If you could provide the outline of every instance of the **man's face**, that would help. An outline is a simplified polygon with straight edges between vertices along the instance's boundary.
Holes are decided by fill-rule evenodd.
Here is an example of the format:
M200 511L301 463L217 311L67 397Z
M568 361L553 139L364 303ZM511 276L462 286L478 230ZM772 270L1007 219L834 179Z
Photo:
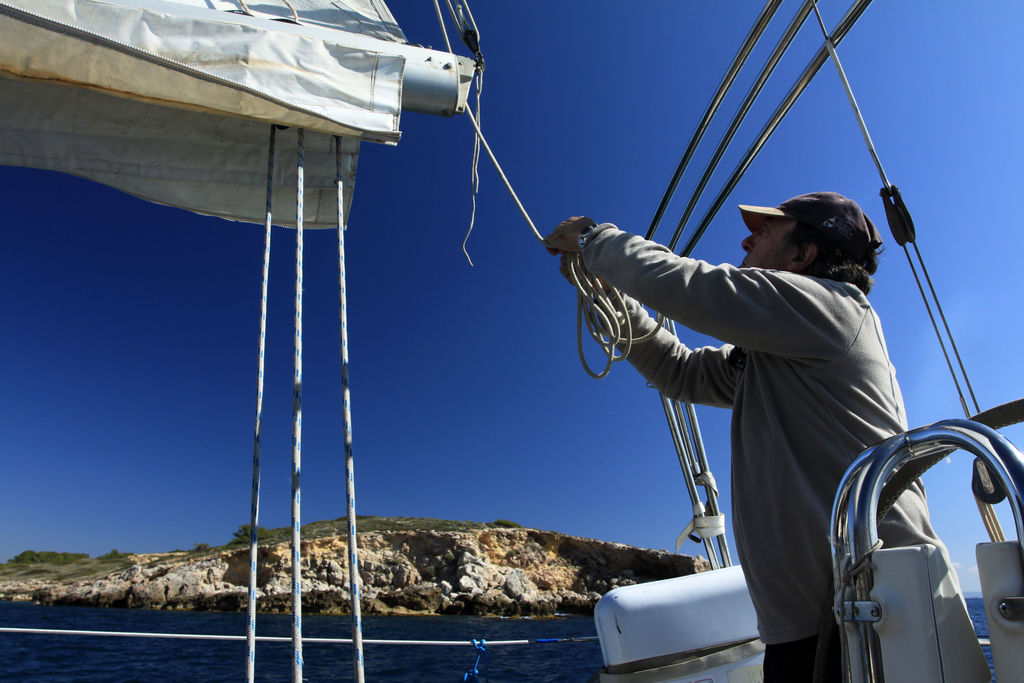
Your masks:
M789 244L788 238L796 224L796 219L768 217L764 222L764 228L758 232L753 232L742 241L741 245L746 254L739 267L753 267L789 271L793 269L792 260L798 249Z

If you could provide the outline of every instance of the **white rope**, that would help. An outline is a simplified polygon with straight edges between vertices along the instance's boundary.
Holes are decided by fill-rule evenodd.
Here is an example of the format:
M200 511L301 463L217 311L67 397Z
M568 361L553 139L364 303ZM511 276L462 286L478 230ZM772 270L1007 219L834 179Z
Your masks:
M601 379L609 373L612 363L626 359L633 345L653 337L657 332L661 319L651 332L639 338L634 338L627 306L624 299L619 291L607 285L587 269L580 253L570 253L568 257L570 280L577 289L577 345L582 365L587 373L596 379ZM467 106L466 112L476 131L477 136L512 199L537 240L543 244L544 239L537 229L500 165L480 128L478 121L471 108ZM606 364L602 372L594 372L585 359L582 347L582 328L585 323L593 339L601 348L606 358ZM622 348L617 355L617 346Z
M304 157L304 129L297 130L297 159L296 216L296 273L295 294L293 404L292 443L291 553L292 557L292 640L294 654L292 664L293 683L302 683L301 586L301 576L300 501L302 394L302 284Z
M451 44L449 40L447 32L443 18L439 4L439 0L434 0L434 5L439 23L445 42L447 50L450 54L452 51Z
M609 373L613 363L627 357L632 344L632 326L621 295L618 291L613 289L606 293L600 280L587 270L579 253L571 253L567 260L570 281L577 289L577 348L582 365L587 374L596 379L601 379ZM598 373L591 369L584 355L582 343L582 326L584 321L592 338L601 347L606 359L605 369ZM616 354L616 344L622 342L625 347L621 354Z
M824 43L843 86L856 118L863 138L884 184L889 188L890 185L875 149L870 134L842 65L835 48L833 41L829 35L815 0L812 5L824 37Z
M0 633L15 633L49 635L69 635L111 637L125 637L236 641L246 639L243 635L161 633L155 632L131 632L55 629L0 627ZM473 640L415 640L367 639L362 643L373 645L453 646L474 646ZM595 637L569 638L529 640L527 639L495 641L487 640L486 646L501 646L524 645L549 642L591 642L598 639ZM352 644L352 639L338 638L325 638L305 637L302 642L314 644ZM257 636L256 640L266 642L291 642L291 637Z
M467 244L474 227L477 204L477 196L479 189L479 169L480 149L482 136L481 131L481 97L483 81L483 72L478 67L475 72L476 88L476 99L477 105L475 114L471 114L477 132L474 137L473 149L471 163L471 214L468 228L462 243L462 250L471 267L473 263L467 249Z
M261 468L262 408L263 399L269 269L272 223L272 207L273 179L276 133L276 127L271 124L269 135L267 177L264 255L262 275L261 305L258 366L257 399L254 434L250 526L250 561L248 581L247 672L247 682L253 683L255 674L255 645L256 589L258 549L258 522Z
M292 18L295 24L299 24L301 23L298 15L296 9L289 0L282 0L287 7L291 10L292 14Z
M467 106L466 112L475 129L481 143L488 155L507 190L537 240L543 243L544 238L539 232L514 190L510 182L501 167L482 132L473 111L471 107Z
M358 568L354 474L354 462L352 446L352 426L350 400L348 337L347 322L347 300L344 237L344 209L341 137L335 135L337 198L337 225L338 235L340 330L342 397L345 466L346 476L346 504L348 531L347 535L351 610L353 625L353 662L356 683L362 683L365 678L362 646L360 580Z

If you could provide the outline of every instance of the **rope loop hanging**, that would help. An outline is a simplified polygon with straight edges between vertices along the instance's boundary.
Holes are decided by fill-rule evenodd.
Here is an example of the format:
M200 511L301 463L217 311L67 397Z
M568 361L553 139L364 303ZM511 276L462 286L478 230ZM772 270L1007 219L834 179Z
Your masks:
M648 340L656 334L660 323L649 333L640 337L634 337L627 305L621 293L614 288L610 288L599 278L587 269L580 253L568 255L567 262L570 281L577 288L577 347L583 369L593 378L602 379L609 373L613 363L627 358L633 345ZM584 324L592 338L603 351L607 362L602 371L596 372L590 367L583 352L582 331Z
M575 253L568 256L570 280L577 290L577 344L584 369L592 377L599 380L607 375L613 362L627 358L633 345L654 337L664 318L659 315L658 322L650 333L638 338L633 337L628 308L622 294L614 288L609 287L587 269L580 254ZM482 132L477 118L471 108L467 107L466 112L482 145L504 185L536 239L544 245L544 240L513 188ZM582 328L585 322L594 341L602 348L607 360L605 367L601 372L594 372L582 356ZM620 353L616 354L616 347L621 347Z

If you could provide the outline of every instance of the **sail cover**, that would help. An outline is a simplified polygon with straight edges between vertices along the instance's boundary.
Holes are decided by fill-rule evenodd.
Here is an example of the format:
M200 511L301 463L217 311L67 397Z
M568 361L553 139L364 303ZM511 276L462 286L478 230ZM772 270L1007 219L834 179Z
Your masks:
M307 129L305 226L335 226L333 135L343 136L346 213L350 205L359 141L397 144L402 109L447 115L463 110L473 69L472 61L410 45L385 5L378 0L236 0L0 0L0 164L59 170L95 180L148 200L230 219L263 222L268 125ZM281 134L275 183L283 198L294 191L294 142L288 150L287 134ZM275 223L294 225L294 217L275 215Z

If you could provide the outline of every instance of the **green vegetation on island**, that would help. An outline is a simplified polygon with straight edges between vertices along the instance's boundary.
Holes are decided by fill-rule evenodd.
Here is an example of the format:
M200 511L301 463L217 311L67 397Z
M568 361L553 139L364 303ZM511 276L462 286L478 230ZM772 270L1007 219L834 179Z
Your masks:
M25 580L66 581L100 576L139 563L138 555L113 549L106 554L92 558L86 553L26 550L4 563L0 563L0 580ZM453 532L477 530L487 528L521 528L520 524L502 518L489 522L463 521L413 517L382 517L370 515L357 515L357 528L359 532L416 531ZM250 537L250 524L243 524L238 527L226 545L214 546L204 542L196 543L189 551L175 550L160 554L183 553L200 555L249 545ZM313 522L301 526L302 539L313 539L347 534L347 517L337 519ZM259 544L274 544L288 542L291 536L291 526L268 529L258 525L257 532Z
M93 559L85 553L25 550L4 564L0 564L0 580L15 580L67 581L104 575L133 565L134 555L114 550Z
M39 564L43 563L58 564L68 564L79 560L88 559L89 555L85 553L76 553L45 551L26 550L15 557L9 560L9 564Z

